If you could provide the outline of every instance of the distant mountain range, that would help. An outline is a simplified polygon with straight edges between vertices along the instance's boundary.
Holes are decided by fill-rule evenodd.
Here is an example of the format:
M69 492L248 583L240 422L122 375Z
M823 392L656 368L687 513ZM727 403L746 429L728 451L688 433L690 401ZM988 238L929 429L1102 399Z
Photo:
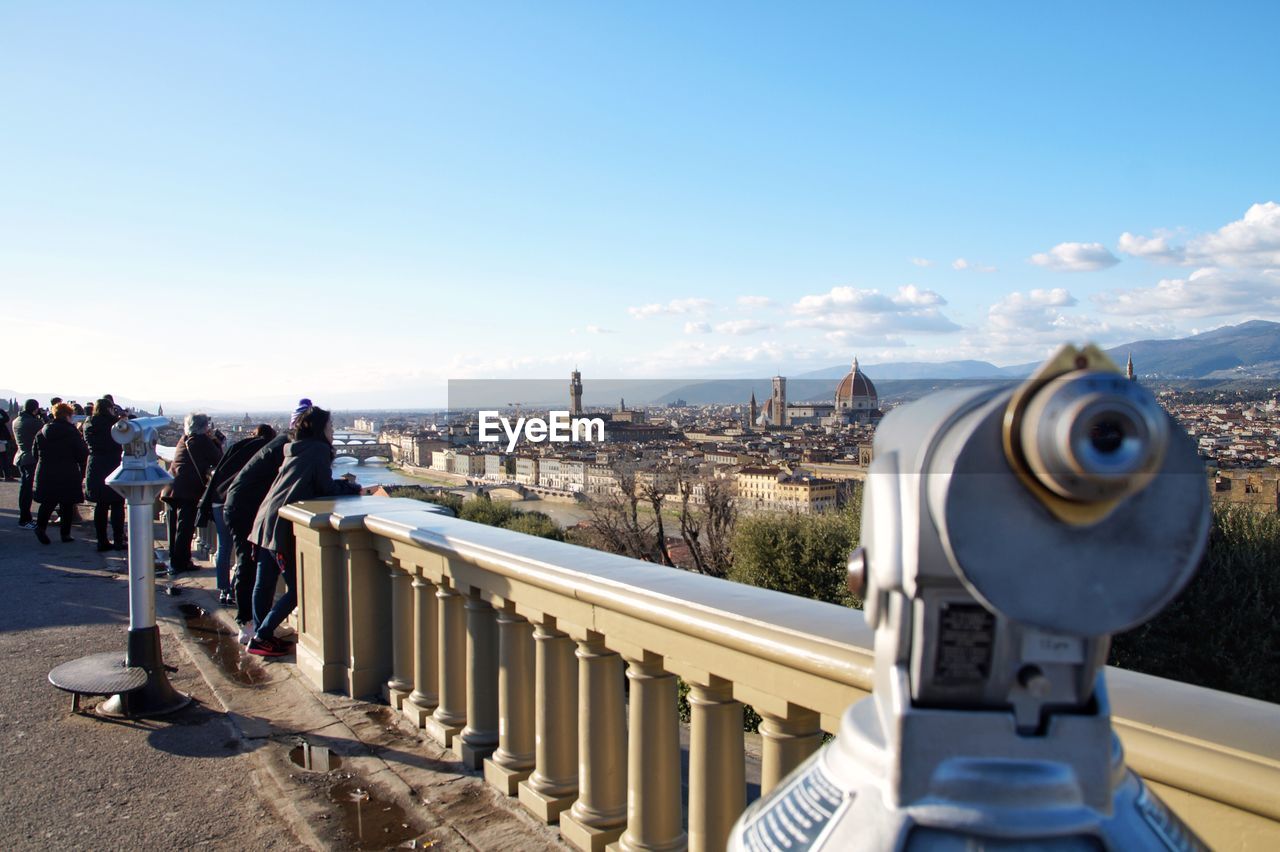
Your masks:
M1177 378L1198 379L1259 378L1280 377L1280 323L1256 320L1179 339L1137 341L1104 350L1119 365L1123 365L1131 353L1134 359L1136 372L1141 376L1169 379ZM938 363L892 362L862 367L873 380L974 379L1008 379L1026 377L1038 366L1039 362L1000 367L985 361L961 360ZM837 380L849 371L848 363L796 375L795 379Z

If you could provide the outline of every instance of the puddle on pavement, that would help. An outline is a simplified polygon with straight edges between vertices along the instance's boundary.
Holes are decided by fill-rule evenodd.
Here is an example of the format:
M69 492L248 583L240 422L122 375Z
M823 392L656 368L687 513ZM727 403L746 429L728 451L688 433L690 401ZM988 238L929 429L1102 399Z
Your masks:
M306 770L318 772L326 772L340 768L342 764L341 758L327 747L310 745L305 743L292 748L289 753L289 758L293 764Z
M200 607L193 604L184 604L178 607L185 620L188 632L202 650L226 676L240 685L250 686L268 682L270 674L250 658L239 643L236 634Z
M363 850L378 850L394 848L423 848L424 844L419 839L423 832L415 828L404 808L372 791L357 778L333 786L329 792L330 799L337 805L341 815L340 827L355 840L351 848Z

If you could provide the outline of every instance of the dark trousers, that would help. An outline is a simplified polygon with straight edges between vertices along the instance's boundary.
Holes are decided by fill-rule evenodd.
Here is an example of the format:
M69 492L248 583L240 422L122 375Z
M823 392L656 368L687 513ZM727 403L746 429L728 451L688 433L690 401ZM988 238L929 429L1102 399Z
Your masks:
M33 483L34 479L35 465L20 465L19 469L21 479L18 498L19 518L18 523L24 525L32 521Z
M237 604L236 622L242 625L254 621L253 597L258 574L256 547L249 542L248 531L231 528L235 557L233 585Z
M198 507L197 500L182 500L170 498L168 502L168 528L170 539L170 565L173 570L189 570L194 568L192 557L192 543L195 532Z
M66 539L70 537L72 522L77 512L74 501L63 501L56 503L51 501L40 504L36 520L37 530L42 531L46 530L56 506L59 512L60 520L59 524L62 539Z
M94 518L97 540L101 545L113 541L117 544L124 543L124 501L117 500L109 502L99 501L95 503ZM108 521L111 527L112 537L108 539Z
M262 640L273 638L275 629L292 613L297 603L296 586L296 569L293 549L276 553L259 547L258 576L253 596L257 639ZM272 604L278 578L283 578L286 588L285 593Z

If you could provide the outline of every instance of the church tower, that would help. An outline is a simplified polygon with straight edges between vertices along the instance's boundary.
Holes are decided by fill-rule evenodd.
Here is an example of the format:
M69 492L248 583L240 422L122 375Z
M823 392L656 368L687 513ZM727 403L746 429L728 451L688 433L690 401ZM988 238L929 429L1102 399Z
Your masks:
M1128 356L1126 371L1126 376L1130 381L1134 381L1136 377L1133 364L1132 353L1130 352Z
M786 406L786 377L776 376L772 380L772 397L770 403L772 425L780 427L787 425Z
M747 431L752 431L756 424L758 416L758 404L753 390L752 392L749 404L749 409L747 425Z
M580 372L575 368L571 373L571 379L569 388L570 400L570 408L569 412L571 417L576 417L582 415L582 385Z

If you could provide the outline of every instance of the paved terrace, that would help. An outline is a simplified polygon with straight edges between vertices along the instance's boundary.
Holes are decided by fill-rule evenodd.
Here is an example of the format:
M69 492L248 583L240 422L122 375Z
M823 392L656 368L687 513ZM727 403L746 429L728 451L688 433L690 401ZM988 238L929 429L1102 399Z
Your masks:
M314 691L290 662L266 662L239 654L228 613L217 613L211 570L183 576L178 596L157 595L157 611L171 683L196 701L166 719L117 721L71 713L71 698L48 685L47 674L54 666L92 652L124 650L128 619L124 553L97 553L88 506L71 542L40 546L32 532L16 527L17 483L0 483L0 651L6 687L0 694L0 775L6 782L0 802L0 846L6 849L173 849L200 848L261 850L391 848L543 850L564 848L555 829L538 822L385 706ZM290 760L310 744L311 772ZM191 606L208 610L213 618L187 618Z

